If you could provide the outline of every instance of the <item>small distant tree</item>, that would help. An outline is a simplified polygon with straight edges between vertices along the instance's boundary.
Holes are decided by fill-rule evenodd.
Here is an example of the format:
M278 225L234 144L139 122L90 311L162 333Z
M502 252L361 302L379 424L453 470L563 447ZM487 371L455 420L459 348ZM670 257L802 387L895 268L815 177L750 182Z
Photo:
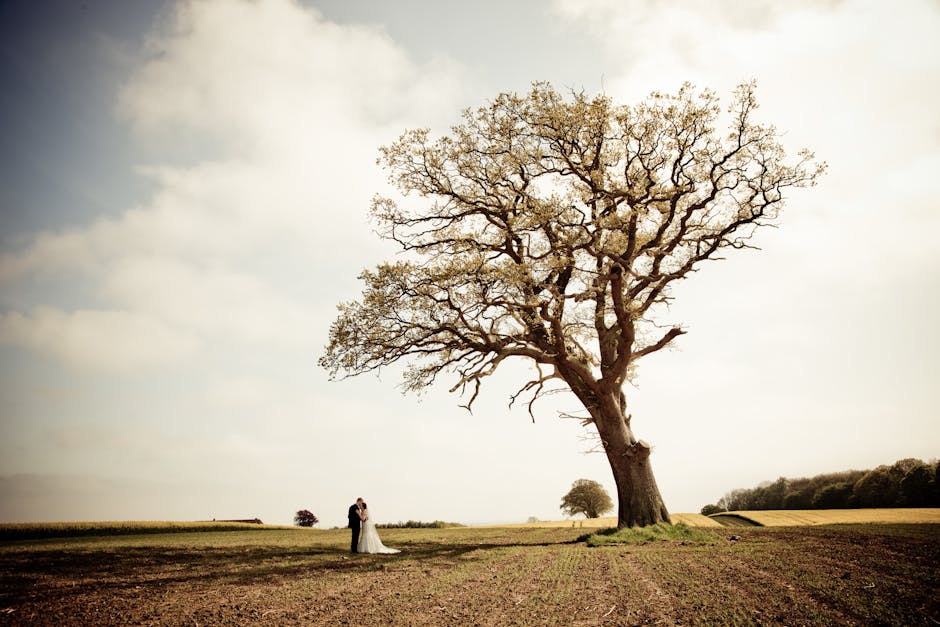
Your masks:
M715 504L709 504L702 507L700 514L705 515L705 516L709 516L713 514L720 513L724 511L722 508Z
M567 494L563 496L560 508L566 515L571 516L578 514L583 514L588 518L597 518L601 515L613 509L613 503L610 497L601 484L595 481L586 479L576 480Z
M527 520L527 523L531 524L534 523L538 523L539 521L539 519L538 518L534 516L530 516Z
M297 511L294 517L294 523L296 526L307 527L311 527L319 522L317 517L307 509Z

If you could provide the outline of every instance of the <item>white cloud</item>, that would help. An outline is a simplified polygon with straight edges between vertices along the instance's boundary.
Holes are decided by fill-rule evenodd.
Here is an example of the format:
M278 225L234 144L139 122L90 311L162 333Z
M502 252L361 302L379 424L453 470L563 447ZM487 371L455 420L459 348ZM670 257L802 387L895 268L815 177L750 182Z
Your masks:
M67 231L39 233L22 249L0 258L0 277L9 300L21 309L44 307L33 314L6 313L5 340L93 366L153 363L189 353L200 340L225 346L252 341L299 347L310 355L338 300L336 287L353 286L358 270L379 247L364 217L372 194L384 184L374 162L378 146L390 140L407 125L451 114L461 88L459 67L442 62L420 67L378 27L332 24L292 0L222 0L213 2L181 2L148 43L146 59L121 90L118 109L156 158L170 161L139 168L154 183L153 197L120 215ZM166 341L166 350L142 349L123 356L95 357L89 346L107 343L107 319L125 330L149 330ZM54 296L35 303L35 291L18 288L68 280L73 291L86 286L84 300L116 312L67 312ZM197 161L187 163L173 147L186 144ZM67 347L54 348L55 338L71 338Z
M74 485L92 506L62 503L75 517L120 517L123 510L145 517L239 516L262 513L266 520L286 522L295 503L344 499L342 481L316 487L346 462L340 443L382 410L376 403L333 398L324 387L325 373L311 374L336 303L358 291L355 276L382 248L366 224L369 199L385 182L375 163L377 147L394 139L404 128L452 118L463 87L460 67L441 61L419 66L378 27L332 24L292 0L180 2L168 22L150 36L147 58L133 71L119 98L118 114L134 131L149 161L138 170L152 182L153 194L122 213L67 230L39 233L21 248L0 257L0 279L7 311L0 313L0 342L75 366L74 378L88 384L89 396L67 405L65 415L54 415L42 398L21 398L16 420L5 425L3 438L10 472L33 472L54 478L0 480L3 486L30 485L28 497L4 499L0 517L19 519L26 510L47 518L62 485ZM123 476L120 493L136 495L115 503L112 476ZM141 377L113 377L145 368Z
M342 146L342 135L328 132L331 128L347 132L349 120L371 129L391 123L394 128L404 119L426 120L452 104L454 95L459 92L459 67L441 61L438 66L420 67L412 63L402 49L377 27L328 23L313 9L304 9L291 0L268 0L261 2L229 0L214 2L187 2L179 4L168 33L153 38L149 46L152 58L123 91L120 108L138 127L152 131L172 125L208 132L232 146L249 150L269 149L277 153L310 142L334 157Z
M810 144L825 156L839 151L839 158L851 158L853 165L882 163L885 151L934 152L940 132L940 124L933 113L940 94L940 43L934 35L940 27L940 11L930 2L912 1L900 6L869 0L822 3L815 2L781 3L724 1L721 8L691 0L669 2L588 0L556 0L557 13L586 27L606 44L608 61L616 69L607 76L607 91L618 100L632 103L653 89L672 91L687 80L726 96L737 82L757 78L765 116L787 132L789 140L798 146Z
M285 390L277 385L273 381L255 376L236 375L229 378L216 376L208 383L206 391L206 399L209 405L226 409L241 409L248 408L251 412L279 401L283 402Z
M98 262L92 243L95 238L86 230L75 229L55 233L45 232L37 234L25 249L19 252L0 255L0 282L7 284L24 277L33 279L46 277L52 272L60 272L66 269L74 271L89 272Z
M101 289L115 301L139 307L172 324L198 332L201 337L228 342L244 343L265 342L281 348L295 344L309 348L313 335L311 325L314 318L314 309L266 283L263 277L255 273L234 271L225 268L199 267L171 257L126 256L118 260L110 270Z
M81 310L68 312L49 307L39 307L27 314L14 311L0 314L0 344L32 349L59 359L74 366L90 366L114 371L169 363L189 356L198 348L199 342L194 336L171 326L156 317L144 313L124 311Z

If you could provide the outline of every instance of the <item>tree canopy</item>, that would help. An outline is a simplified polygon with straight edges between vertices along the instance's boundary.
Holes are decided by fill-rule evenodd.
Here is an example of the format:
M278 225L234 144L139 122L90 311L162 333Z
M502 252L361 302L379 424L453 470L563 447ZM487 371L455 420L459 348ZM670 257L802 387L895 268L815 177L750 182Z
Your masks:
M588 518L596 518L613 509L613 504L607 492L599 482L586 479L579 479L574 482L571 488L562 498L560 508L566 516L581 514Z
M294 523L296 526L307 527L311 527L319 522L318 518L309 510L304 509L296 512L294 518Z
M341 305L322 364L334 372L361 373L407 358L413 363L405 377L408 389L422 389L446 369L459 372L459 386L478 383L508 357L525 357L545 366L565 365L580 383L604 378L621 385L632 362L665 346L682 331L678 325L662 330L646 317L654 306L667 300L669 286L726 248L745 248L755 228L775 218L786 188L811 184L821 170L804 151L794 165L786 165L773 128L750 121L756 105L753 83L739 86L731 111L732 129L722 138L713 129L720 112L715 95L685 86L674 96L656 94L636 107L615 106L608 97L576 94L568 102L547 84L536 84L527 98L503 93L488 105L466 113L450 135L433 140L428 129L411 130L381 152L380 162L400 189L433 201L404 208L390 198L376 197L371 210L382 234L416 255L360 274L366 285L363 301Z

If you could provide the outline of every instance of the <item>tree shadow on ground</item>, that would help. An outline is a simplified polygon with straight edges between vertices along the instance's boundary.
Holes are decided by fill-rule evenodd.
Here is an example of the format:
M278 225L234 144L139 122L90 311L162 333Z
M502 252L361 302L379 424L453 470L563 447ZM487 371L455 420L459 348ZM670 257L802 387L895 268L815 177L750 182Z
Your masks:
M90 591L143 589L179 585L214 586L218 585L245 586L298 580L330 573L364 574L379 571L416 569L425 564L447 565L487 559L487 552L523 546L530 547L570 544L576 540L496 543L490 542L449 543L407 542L400 544L401 553L392 555L350 554L347 550L333 546L186 548L133 547L102 550L17 551L0 555L0 571L4 574L0 600L4 604L15 604L37 596L79 596Z

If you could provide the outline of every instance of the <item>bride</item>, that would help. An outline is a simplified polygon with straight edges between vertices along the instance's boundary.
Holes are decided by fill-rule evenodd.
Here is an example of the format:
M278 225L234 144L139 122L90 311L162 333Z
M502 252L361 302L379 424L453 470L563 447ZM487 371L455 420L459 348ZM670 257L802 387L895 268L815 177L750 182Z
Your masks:
M362 533L358 542L358 553L372 553L391 554L400 553L400 550L392 548L386 547L380 539L376 529L375 522L371 519L367 508L367 504L363 502L359 516L362 521Z

